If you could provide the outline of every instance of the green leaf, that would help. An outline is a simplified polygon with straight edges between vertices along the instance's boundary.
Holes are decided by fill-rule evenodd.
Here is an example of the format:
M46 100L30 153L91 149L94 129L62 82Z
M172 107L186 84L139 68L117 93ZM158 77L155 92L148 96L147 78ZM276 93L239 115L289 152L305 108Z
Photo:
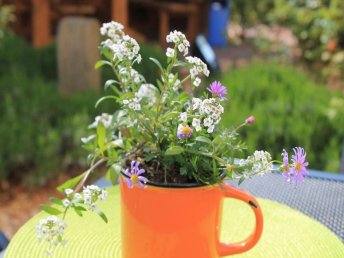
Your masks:
M61 200L57 198L52 197L48 199L50 200L49 201L57 205L62 206L63 204Z
M122 168L118 163L114 163L109 169L106 174L106 179L107 181L111 181L112 184L115 185L118 183L118 178L120 174L120 172Z
M43 204L41 204L40 207L41 209L49 214L54 215L58 215L62 213L63 212L59 210L50 206Z
M57 189L58 191L63 192L65 191L63 190L70 188L74 188L84 176L85 174L85 172L80 175L71 179L70 179L64 183L58 186Z
M182 66L186 66L188 63L181 61L176 62L173 66L174 67Z
M78 216L82 217L83 215L81 211L80 210L73 208L75 209L73 209Z
M215 137L212 142L213 142L214 145L223 144L223 137L222 139L221 135L219 135Z
M180 114L177 112L171 112L169 113L163 117L161 119L161 123L164 123L178 116Z
M212 142L210 139L204 136L198 136L194 139L197 141L202 142L209 144L213 143Z
M103 219L105 223L108 223L108 220L106 216L102 211L98 210L94 211Z
M114 80L107 80L105 83L104 88L105 90L112 85L118 83L118 81Z
M169 148L168 148L165 153L166 156L172 155L176 155L180 154L184 152L184 148L180 146L173 146Z
M80 206L74 206L73 208L74 210L77 214L78 215L81 217L82 216L83 216L82 212L87 211L84 207Z
M117 97L113 96L105 96L101 98L96 102L95 107L96 108L97 108L99 104L103 101L107 99L112 99L117 100Z
M162 72L163 72L163 68L159 61L157 59L150 57L149 59L155 63L159 68L161 71Z
M104 60L100 60L98 61L97 61L94 67L96 69L97 69L105 65L113 66L112 65L112 63L108 61Z
M239 186L245 179L246 178L242 176L242 178L241 176L238 182Z
M102 124L104 123L99 122L97 128L97 143L100 149L100 151L103 151L105 149L106 139L106 129L104 125Z
M233 171L231 170L229 171L227 171L227 177L232 180L233 178Z
M188 171L186 167L181 167L180 170L180 174L183 175L187 175L187 173Z

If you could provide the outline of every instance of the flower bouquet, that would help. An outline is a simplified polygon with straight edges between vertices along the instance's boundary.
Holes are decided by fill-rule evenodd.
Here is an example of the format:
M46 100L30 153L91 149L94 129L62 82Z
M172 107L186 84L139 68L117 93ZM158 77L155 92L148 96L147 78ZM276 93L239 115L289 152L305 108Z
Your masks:
M139 43L124 33L122 24L114 22L104 24L99 31L104 38L99 47L103 59L96 63L96 68L109 65L112 69L116 78L106 81L105 88L113 91L112 95L104 96L97 102L96 107L103 101L115 101L120 107L111 114L102 114L90 125L91 135L82 139L84 146L89 152L88 159L90 168L79 176L68 181L57 188L66 195L62 200L54 198L50 199L54 206L41 205L42 209L52 215L40 221L36 229L39 239L48 241L51 245L46 252L51 253L52 247L66 243L63 237L66 226L64 220L67 212L73 210L80 216L88 210L95 212L107 223L107 216L97 207L97 202L106 199L107 191L94 185L84 186L85 182L91 172L104 163L108 169L106 178L116 184L120 181L122 219L122 257L214 257L246 251L257 242L262 230L262 217L259 205L253 197L226 185L225 180L238 180L239 184L248 178L278 170L290 183L295 184L302 181L307 172L306 152L300 147L294 148L290 165L287 150L282 152L283 161L272 161L270 153L263 151L256 151L245 159L238 159L245 148L239 137L239 130L254 123L255 118L251 116L234 128L220 128L221 116L224 112L224 104L230 100L227 87L216 81L210 83L202 93L197 96L182 89L188 85L193 91L202 84L202 76L209 76L207 65L199 58L188 55L190 44L182 32L174 31L167 35L166 66L162 65L157 59L149 58L156 65L158 78L156 82L147 82L143 76L133 68L141 63ZM217 233L220 216L220 203L224 196L237 198L250 204L255 213L258 225L252 238L246 242L246 248L236 247L231 249L213 238ZM168 243L173 235L182 242L172 244ZM189 72L183 78L178 72L181 67ZM163 251L159 251L159 245L164 245ZM204 217L210 217L206 223ZM206 244L201 242L207 238ZM178 249L184 250L179 254ZM203 225L201 231L199 224Z

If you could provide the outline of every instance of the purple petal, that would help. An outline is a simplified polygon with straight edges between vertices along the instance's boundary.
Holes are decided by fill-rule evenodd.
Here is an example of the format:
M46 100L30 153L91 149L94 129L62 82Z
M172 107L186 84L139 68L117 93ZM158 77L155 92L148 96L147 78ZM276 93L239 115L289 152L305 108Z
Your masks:
M139 181L138 183L139 187L144 188L146 187L146 185Z
M133 188L133 184L134 185L132 181L128 178L125 178L124 180L127 184L128 188Z
M139 169L137 173L135 174L139 175L143 174L145 171L144 169Z
M148 179L147 178L142 176L138 176L139 181L146 182L144 183L148 182Z
M124 175L125 174L130 177L131 176L131 172L130 174L129 169L127 169L124 171Z

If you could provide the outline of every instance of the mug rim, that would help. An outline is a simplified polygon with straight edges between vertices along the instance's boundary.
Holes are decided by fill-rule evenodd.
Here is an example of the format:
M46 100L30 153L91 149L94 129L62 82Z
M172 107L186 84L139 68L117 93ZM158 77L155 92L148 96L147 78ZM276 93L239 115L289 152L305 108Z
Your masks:
M149 181L149 180L144 184L151 186L165 188L197 188L201 187L214 186L210 184L200 183L194 182L196 183L164 183ZM126 178L129 178L129 176L125 174L125 173L121 171L120 174ZM224 179L226 175L226 173L222 173L221 176L222 179ZM215 183L214 185L216 185Z

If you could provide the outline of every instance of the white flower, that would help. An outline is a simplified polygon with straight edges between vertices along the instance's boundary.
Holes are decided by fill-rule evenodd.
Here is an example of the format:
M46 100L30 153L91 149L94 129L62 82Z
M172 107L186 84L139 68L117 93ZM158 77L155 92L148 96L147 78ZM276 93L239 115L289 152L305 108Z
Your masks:
M207 130L208 133L213 133L214 129L214 125L210 125Z
M193 84L197 87L200 85L201 81L202 80L198 77L197 76L193 82Z
M102 189L95 185L90 185L86 187L85 186L83 190L84 200L84 204L88 206L90 210L94 211L97 209L96 202L98 200L105 200L108 194L106 190Z
M202 100L198 98L193 98L192 101L192 108L193 110L197 110L201 105L202 104Z
M79 193L75 193L74 196L74 200L78 201L82 199L82 195Z
M125 99L121 102L125 105L129 104L129 100L127 99Z
M270 153L269 153L265 151L255 151L253 155L248 157L246 160L240 160L239 163L240 166L247 167L246 172L248 174L254 174L263 175L272 171L273 167L273 166Z
M198 75L197 69L196 68L192 68L191 70L190 68L190 73L192 78L193 78Z
M135 103L134 108L132 108L136 111L142 110L141 109L141 105L139 103Z
M168 57L173 58L175 54L175 53L174 49L170 48L167 48L166 55Z
M183 52L185 49L186 48L184 44L179 44L178 47L179 52Z
M69 195L75 192L74 191L73 189L68 189L70 188L64 190L64 191L66 195Z
M209 76L209 71L206 64L200 59L197 57L193 57L190 56L186 57L187 62L192 65L192 68L190 70L191 77L194 77L202 73L206 76Z
M82 143L86 144L96 138L96 135L91 135L87 137L82 137L81 140Z
M108 192L106 190L102 190L99 196L98 195L98 199L102 201L105 200L108 195Z
M112 115L106 113L102 113L101 116L96 116L95 121L88 127L91 128L96 128L100 122L104 125L105 128L109 128L111 126L112 122Z
M70 204L71 203L70 200L66 199L65 198L62 202L64 207L68 207Z
M180 120L184 122L187 122L187 112L182 112L180 115Z
M63 245L64 241L65 242L62 238L64 234L64 230L67 226L65 222L65 221L59 219L55 216L50 216L48 217L40 220L38 225L35 228L38 240L40 241L44 240L49 243L56 246L59 244ZM51 250L47 249L46 248L46 253L50 253L51 255Z
M101 35L110 37L111 38L116 39L116 37L123 36L124 33L123 32L124 27L122 24L112 21L113 22L105 23L104 23L100 29L100 31Z
M203 122L203 123L205 127L209 127L213 125L213 120L209 117L208 117L204 119Z
M140 99L147 98L149 105L153 105L155 104L157 100L157 96L159 93L157 89L154 85L150 84L142 84L139 89L136 95L136 97Z
M193 118L192 122L192 126L197 130L195 131L200 131L202 129L201 126L201 120L196 118Z
M174 31L169 33L170 34L166 36L166 39L167 43L174 43L180 52L185 56L188 54L188 47L190 47L190 43L189 42L186 38L184 34L179 31L175 31L177 30Z
M141 55L138 55L136 59L137 63L141 63L142 59Z

